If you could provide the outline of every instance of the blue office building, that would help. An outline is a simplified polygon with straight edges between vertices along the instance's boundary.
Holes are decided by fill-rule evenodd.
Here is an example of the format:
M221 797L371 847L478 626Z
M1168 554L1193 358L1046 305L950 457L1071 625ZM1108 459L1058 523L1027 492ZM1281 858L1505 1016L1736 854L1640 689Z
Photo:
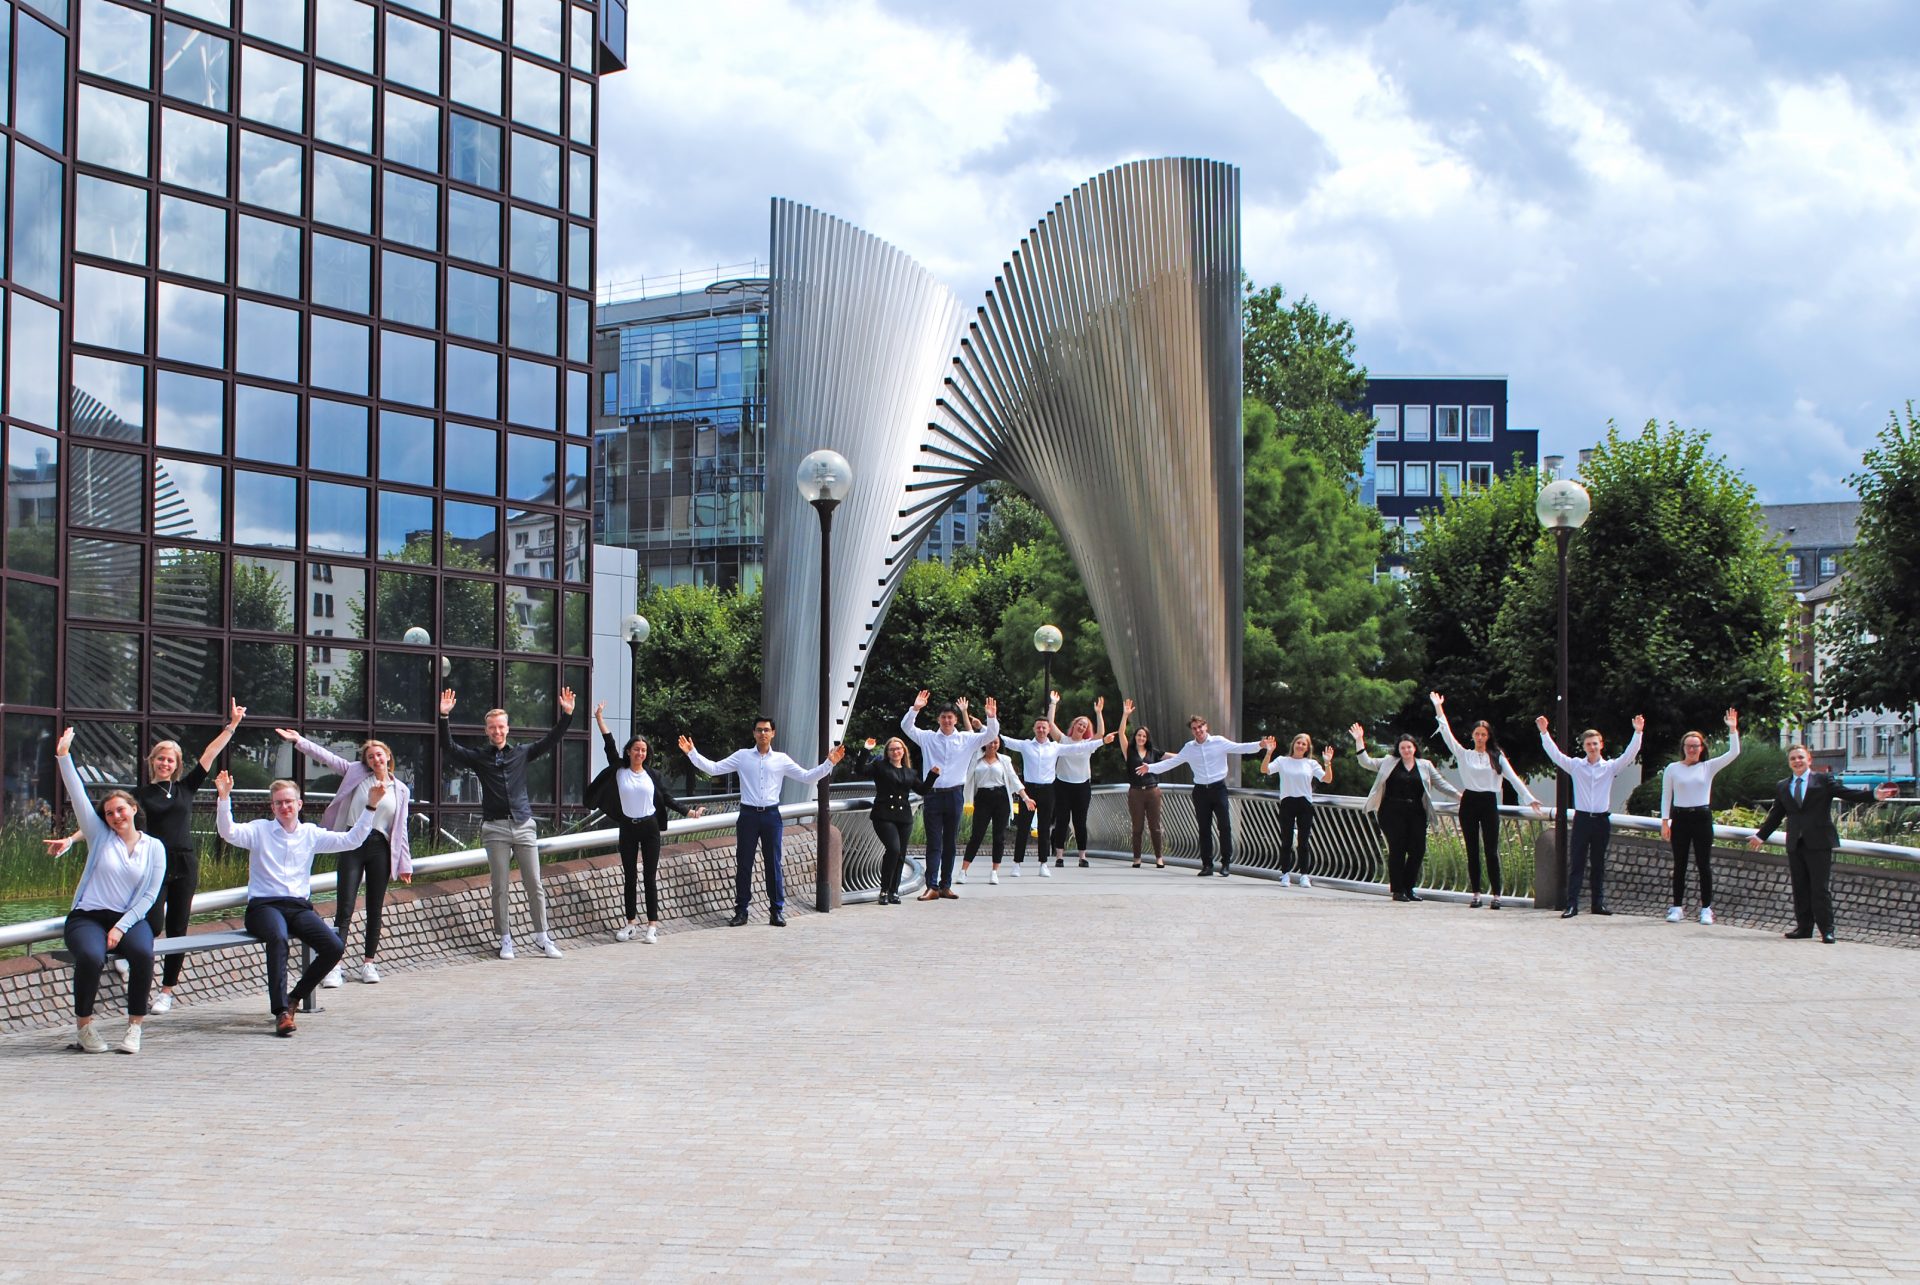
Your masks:
M1376 422L1375 436L1365 455L1361 481L1363 501L1375 505L1386 523L1411 535L1420 531L1426 512L1442 505L1442 497L1472 486L1484 486L1516 469L1535 469L1538 464L1538 430L1508 427L1507 379L1503 376L1385 376L1370 378L1364 407Z

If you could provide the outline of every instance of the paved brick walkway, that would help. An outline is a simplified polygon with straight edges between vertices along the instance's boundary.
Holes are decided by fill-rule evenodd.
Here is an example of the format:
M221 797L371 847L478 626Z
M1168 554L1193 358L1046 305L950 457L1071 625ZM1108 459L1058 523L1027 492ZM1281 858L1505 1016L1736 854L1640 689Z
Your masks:
M292 1042L270 1037L262 1003L219 1003L155 1019L141 1058L72 1055L47 1033L0 1038L2 1279L122 1274L178 1278L682 1278L703 1273L767 1279L1073 1280L1280 1276L1335 1280L1676 1278L1755 1281L1920 1278L1912 1205L1920 1173L1920 953L1647 921L1483 911L1109 867L964 889L961 901L796 917L791 927L672 932L657 947L573 942L566 960L462 965L334 991Z

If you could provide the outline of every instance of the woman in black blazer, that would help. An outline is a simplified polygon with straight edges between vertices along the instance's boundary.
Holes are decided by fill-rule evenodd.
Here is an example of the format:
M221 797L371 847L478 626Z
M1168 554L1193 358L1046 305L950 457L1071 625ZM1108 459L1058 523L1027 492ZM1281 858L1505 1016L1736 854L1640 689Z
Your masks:
M922 780L914 768L904 739L891 737L878 761L873 757L877 742L868 737L855 766L855 775L871 780L876 787L869 820L883 847L882 884L878 905L901 905L898 893L904 866L904 855L913 824L911 793L925 795L931 786Z
M618 822L620 855L623 864L626 924L614 934L619 941L631 940L639 930L637 892L639 858L643 855L647 920L643 940L649 944L656 942L659 918L658 871L664 810L695 818L705 813L703 808L688 809L678 802L652 768L647 766L650 747L645 737L633 735L622 754L617 748L604 717L604 702L594 709L609 766L590 784L586 802Z

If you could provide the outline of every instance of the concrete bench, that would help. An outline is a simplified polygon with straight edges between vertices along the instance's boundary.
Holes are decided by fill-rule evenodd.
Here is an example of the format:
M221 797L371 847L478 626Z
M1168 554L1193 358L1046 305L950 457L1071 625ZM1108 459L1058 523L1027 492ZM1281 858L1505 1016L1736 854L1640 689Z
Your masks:
M241 947L262 945L262 939L244 930L223 931L156 938L152 952L156 962L170 956L203 953ZM302 1002L301 1009L303 1013L319 1012L315 994L310 993ZM72 953L63 949L51 953L53 958L68 964L74 963ZM311 962L311 949L301 941L301 971Z

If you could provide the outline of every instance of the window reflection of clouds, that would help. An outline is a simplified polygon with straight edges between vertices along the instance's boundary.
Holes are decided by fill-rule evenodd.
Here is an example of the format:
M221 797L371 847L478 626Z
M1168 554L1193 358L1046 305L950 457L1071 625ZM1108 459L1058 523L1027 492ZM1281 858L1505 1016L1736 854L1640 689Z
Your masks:
M147 193L141 189L84 174L76 175L75 198L75 249L81 252L130 263L145 264L147 257ZM16 196L16 230L19 225L18 200Z
M237 304L235 369L241 373L293 383L298 381L301 332L301 315L298 311L249 300L240 300Z
M295 50L303 50L305 46L306 6L304 0L250 0L243 6L242 29L246 33Z
M450 413L492 420L499 414L499 359L497 354L470 349L450 342L447 346L447 388L444 408Z
M162 357L204 366L219 367L226 365L226 300L225 295L168 282L158 284L158 330L157 354Z
M450 255L497 268L500 262L500 228L501 206L497 201L458 191L450 191L448 196L447 251Z
M9 412L16 417L49 427L59 426L58 382L47 377L47 372L58 369L60 341L60 316L53 308L15 292L11 300L11 319L7 345Z
M562 57L561 25L563 18L563 6L560 0L515 0L513 7L513 45L558 62Z
M228 110L230 77L230 42L184 24L166 22L163 31L162 69L162 91L165 95L218 111Z
M369 327L360 324L314 314L310 319L309 381L316 386L363 396L368 391Z
M434 484L434 461L435 429L432 419L402 412L384 411L380 417L379 477L383 481L430 487Z
M144 89L151 87L151 19L147 14L106 0L81 0L83 38L80 43L79 60L81 70Z
M234 475L234 521L233 542L238 544L291 548L296 544L295 525L297 481L289 476L236 469Z
M298 426L299 398L293 393L241 384L235 390L234 429L234 454L239 457L289 465L296 464Z
M502 56L498 50L455 36L451 44L449 75L450 97L455 101L486 112L498 114L501 108Z
M308 489L307 548L312 551L364 557L367 551L366 531L367 501L365 488L329 482L309 481Z
M7 268L15 282L56 300L62 298L61 261L64 221L64 166L32 148L16 145L12 153L13 219Z
M554 292L515 282L509 284L509 346L550 355L556 354L555 337L558 319L558 295Z
M369 74L373 69L373 41L375 13L371 6L354 0L319 0L316 21L316 53L323 58Z
M553 430L557 392L555 367L518 358L508 358L508 419L515 424Z
M315 220L362 233L370 232L372 225L372 166L316 150L313 160L313 216Z
M499 333L499 278L452 267L448 269L447 303L448 328L452 333L487 342L497 342Z
M74 269L73 325L75 342L143 354L146 350L147 284L146 278L77 263Z
M159 446L210 454L222 454L225 449L224 387L219 380L163 370L156 373L156 441Z
M308 467L339 473L365 476L368 465L368 412L364 406L312 397L309 402Z
M560 131L561 110L561 74L517 57L512 66L512 121L558 135Z
M383 176L383 200L382 233L384 238L431 251L438 249L438 189L436 185L387 170Z
M301 229L274 221L243 215L240 220L237 282L242 287L292 298L299 295Z
M513 208L510 213L511 271L555 282L559 280L559 221L552 217L521 208Z
M390 12L386 15L386 75L388 80L437 95L440 88L440 36L434 28Z
M386 400L421 406L433 406L436 402L437 368L436 345L434 340L392 331L383 331L381 337L381 397Z
M115 440L144 441L146 420L145 405L146 372L142 367L76 353L73 358L72 385L75 395L72 428L77 432Z
M373 144L373 88L368 84L318 69L315 74L314 103L314 135L322 140L362 152L371 152Z
M271 209L297 217L302 210L302 184L303 150L300 146L244 129L241 135L240 173L240 198L243 202Z
M167 107L162 113L161 159L160 173L161 181L219 196L227 195L227 162L228 126L187 112Z
M160 205L159 266L162 270L223 283L226 277L227 215L224 209L174 196L162 195Z
M511 152L510 192L516 198L556 208L560 202L560 148L556 145L517 132L512 135Z
M304 123L304 66L297 62L248 45L242 53L242 86L240 115L296 133L302 130Z
M386 96L382 154L385 160L434 173L439 172L440 112L438 107L390 91Z
M149 173L151 106L144 100L98 87L84 84L78 87L78 121L76 154L80 160L142 177Z
M316 233L313 242L313 262L312 301L317 304L365 315L371 310L371 248L362 243Z

